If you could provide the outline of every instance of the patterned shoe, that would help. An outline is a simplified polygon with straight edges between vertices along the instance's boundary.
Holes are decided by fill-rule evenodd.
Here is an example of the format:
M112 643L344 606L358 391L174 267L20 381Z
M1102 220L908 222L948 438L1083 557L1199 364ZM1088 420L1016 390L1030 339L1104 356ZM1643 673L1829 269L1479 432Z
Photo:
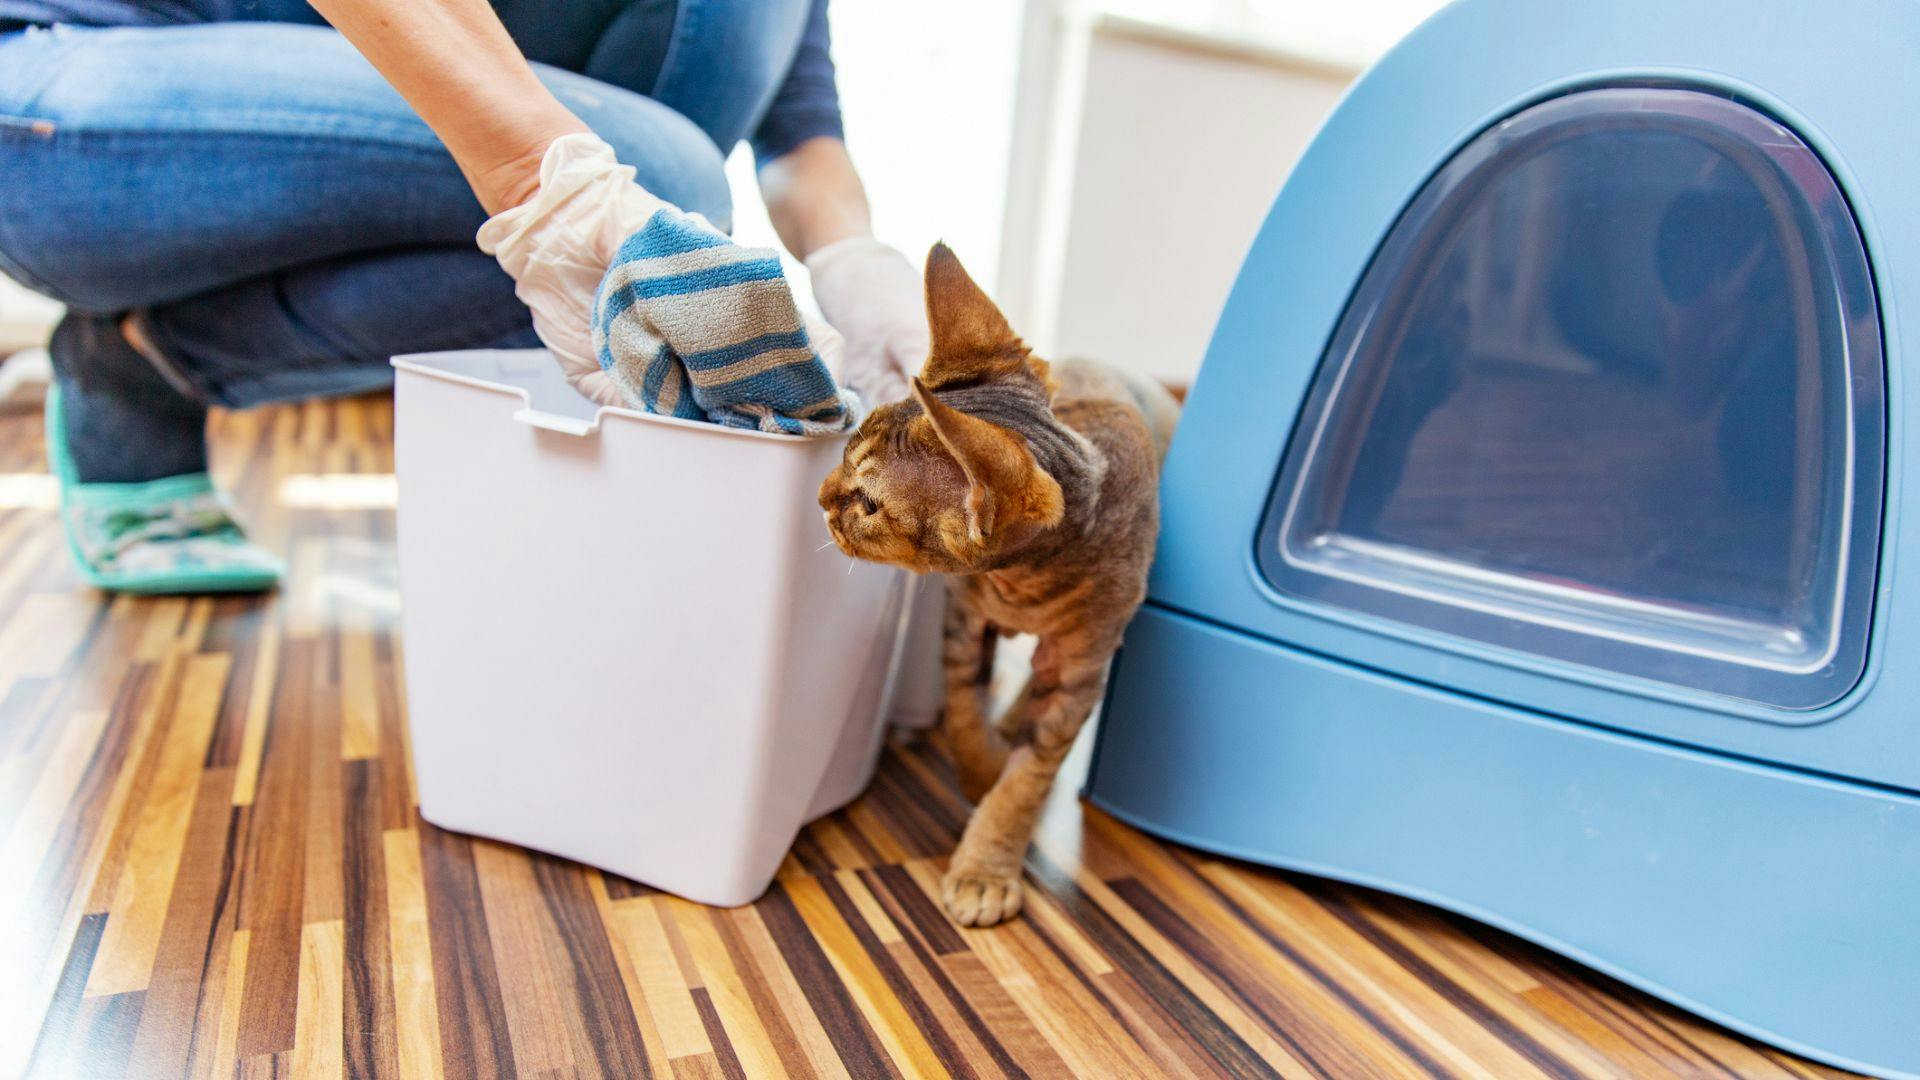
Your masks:
M46 426L49 457L60 484L62 522L71 553L84 580L103 590L148 594L166 594L263 591L274 586L285 569L280 560L247 540L207 473L187 474L138 483L79 483L66 443L57 385L47 395Z

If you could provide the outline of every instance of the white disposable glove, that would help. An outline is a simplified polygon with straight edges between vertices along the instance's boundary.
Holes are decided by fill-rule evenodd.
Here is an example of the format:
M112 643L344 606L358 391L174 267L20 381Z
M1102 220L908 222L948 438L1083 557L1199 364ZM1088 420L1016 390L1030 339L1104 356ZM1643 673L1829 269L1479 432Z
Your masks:
M536 332L561 366L569 382L585 397L602 404L629 405L614 382L601 370L592 342L591 318L596 294L619 247L658 211L671 206L636 183L634 168L620 164L611 146L591 133L574 133L553 140L542 159L539 190L525 202L491 217L475 236L481 251L494 255L516 284L516 294L531 311ZM811 319L807 325L814 349L831 368L841 362L842 339L829 326Z
M528 200L491 217L475 237L481 250L494 256L516 283L516 294L531 311L536 332L560 364L569 381L586 397L603 404L624 405L623 396L600 368L592 346L591 315L596 292L618 247L658 210L669 205L634 182L635 169L620 164L610 146L590 132L565 135L551 142L541 162L539 190Z
M845 338L846 356L841 378L872 406L906 397L909 374L919 369L928 352L930 338L920 275L904 254L870 236L859 236L832 243L811 254L804 262L812 277L814 295L826 318Z

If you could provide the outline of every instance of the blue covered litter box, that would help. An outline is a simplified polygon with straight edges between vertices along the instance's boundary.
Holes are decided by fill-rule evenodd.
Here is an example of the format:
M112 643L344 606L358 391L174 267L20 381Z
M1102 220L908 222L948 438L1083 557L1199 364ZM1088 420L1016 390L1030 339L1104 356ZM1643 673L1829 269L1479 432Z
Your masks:
M1920 596L1898 574L1920 543L1900 528L1905 493L1920 494L1907 366L1920 344L1900 305L1920 281L1920 4L1909 0L1617 0L1585 4L1462 0L1429 20L1357 83L1300 161L1254 241L1218 325L1165 469L1163 534L1148 597L1116 664L1086 795L1139 828L1211 851L1378 887L1435 903L1522 935L1737 1030L1821 1060L1887 1075L1920 1075Z

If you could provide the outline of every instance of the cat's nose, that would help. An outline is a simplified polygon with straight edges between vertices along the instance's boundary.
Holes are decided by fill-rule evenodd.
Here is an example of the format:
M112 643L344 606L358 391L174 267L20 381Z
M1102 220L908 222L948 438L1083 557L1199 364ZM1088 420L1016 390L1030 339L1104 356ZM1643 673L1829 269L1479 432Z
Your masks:
M837 466L823 481L817 493L817 501L824 511L831 511L839 504L843 502L845 497L841 480L843 470Z
M845 531L842 527L841 522L842 515L833 509L823 509L823 517L830 539L844 550L847 542Z

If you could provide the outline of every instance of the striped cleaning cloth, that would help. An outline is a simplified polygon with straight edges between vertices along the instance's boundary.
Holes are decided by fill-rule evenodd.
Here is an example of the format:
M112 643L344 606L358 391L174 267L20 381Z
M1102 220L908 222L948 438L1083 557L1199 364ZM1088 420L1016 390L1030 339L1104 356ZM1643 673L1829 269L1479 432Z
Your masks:
M849 429L859 416L858 397L838 387L817 352L784 277L780 260L773 250L739 246L697 217L664 207L620 247L601 285L594 306L593 332L598 361L629 402L650 412L741 428L802 435L828 434Z

